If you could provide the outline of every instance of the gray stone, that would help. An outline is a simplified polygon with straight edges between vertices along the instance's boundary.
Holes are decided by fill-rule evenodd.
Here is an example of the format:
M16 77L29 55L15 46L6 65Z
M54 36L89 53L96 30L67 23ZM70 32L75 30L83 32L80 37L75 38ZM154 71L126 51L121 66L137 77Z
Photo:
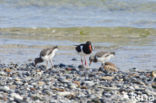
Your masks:
M1 86L0 89L0 91L9 92L10 90L11 89L7 86Z

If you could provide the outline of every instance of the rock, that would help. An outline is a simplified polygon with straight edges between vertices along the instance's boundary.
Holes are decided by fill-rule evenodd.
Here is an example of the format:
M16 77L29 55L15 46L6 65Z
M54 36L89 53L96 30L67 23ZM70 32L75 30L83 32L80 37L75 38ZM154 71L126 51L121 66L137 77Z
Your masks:
M16 76L15 81L21 81L21 79L17 77Z
M57 95L62 96L74 95L74 93L65 91L63 92L58 92Z
M37 75L41 76L43 73L43 71L39 71L38 70Z
M114 66L116 65L110 62L106 62L104 66L102 67L108 72L117 72L118 70L116 66Z
M7 75L4 71L0 71L0 76L6 76Z
M77 59L76 58L72 58L72 61L77 61Z
M11 72L11 69L7 68L3 70L6 72L9 73Z
M66 66L67 65L60 63L62 64L59 64L60 69L61 68L65 68Z
M16 93L11 93L11 98L12 96L15 100L22 101L23 99L23 97Z
M84 83L88 86L92 86L96 84L92 81L84 81Z
M78 68L80 69L84 69L86 68L82 65L79 65Z
M79 88L80 86L80 82L78 81L73 81L73 83L75 83Z
M112 90L110 91L115 90L120 90L120 88L114 87L109 87L101 86L97 86L97 88L101 88L105 90L110 90L108 91Z
M43 86L45 83L42 81L38 81L38 84L39 86Z
M11 89L7 86L1 86L0 89L0 91L9 92L10 90Z
M130 67L129 72L136 72L136 68L134 67L135 68L131 68Z
M156 82L153 82L152 85L153 88L156 89Z
M71 94L69 95L64 96L69 99L75 99L76 97L77 96Z
M53 90L60 91L60 92L64 92L65 90L62 88L53 88Z
M84 86L79 87L82 89L88 89L88 87Z
M72 71L76 69L68 67L67 67L66 70L68 71Z
M87 102L88 103L101 103L101 100L97 98L93 99L92 100Z
M122 96L123 94L122 98L125 99L129 99L129 97L127 93L126 92L122 92Z
M54 68L58 68L60 66L58 65L54 65Z
M96 68L91 68L87 71L85 68L81 69L76 67L72 65L63 65L66 67L60 68L59 66L45 70L46 69L42 66L33 67L30 63L28 64L21 64L15 68L14 64L4 65L0 64L1 65L5 67L1 68L0 83L0 102L5 103L34 103L32 102L39 103L43 103L41 102L49 103L47 102L56 103L94 103L109 103L113 102L118 103L136 103L132 99L133 95L137 96L145 94L145 97L156 97L155 88L155 84L156 80L154 74L153 76L152 71L144 72L145 71L126 72L122 71L114 72L107 72L104 68L102 73Z
M107 92L103 94L103 95L107 97L111 97L113 95Z
M9 88L14 90L16 87L16 85L10 85Z
M74 89L76 89L78 86L76 84L72 83L68 83L69 88Z
M99 79L104 80L108 80L110 81L115 78L111 76L104 76Z
M57 80L63 83L66 83L71 82L63 77L62 77Z
M152 71L152 77L155 78L156 76L156 71Z
M49 90L47 89L43 89L42 92L44 94L46 94L50 96L51 94Z

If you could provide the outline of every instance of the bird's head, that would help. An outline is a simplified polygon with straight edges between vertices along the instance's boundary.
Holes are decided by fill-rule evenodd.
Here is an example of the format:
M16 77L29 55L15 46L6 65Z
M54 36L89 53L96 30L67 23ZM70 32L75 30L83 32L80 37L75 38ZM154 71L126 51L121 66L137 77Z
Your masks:
M43 59L39 58L35 58L34 63L35 66L39 63L43 62Z
M94 56L92 54L89 58L89 63L90 61L89 65L91 65L91 64L94 60Z
M94 46L93 48L91 41L87 41L86 43L89 47L89 50L92 52L94 50Z
M91 41L87 41L86 44L91 45Z
M58 49L58 46L57 45L52 48L57 49Z

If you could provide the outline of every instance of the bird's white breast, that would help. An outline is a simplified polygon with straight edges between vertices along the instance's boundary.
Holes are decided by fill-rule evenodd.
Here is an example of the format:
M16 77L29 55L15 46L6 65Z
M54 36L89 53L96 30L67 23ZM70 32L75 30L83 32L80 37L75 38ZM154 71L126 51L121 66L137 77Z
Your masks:
M109 60L113 57L115 56L111 54L110 55L106 57L105 55L101 57L97 57L97 60L100 62L104 62Z
M56 53L57 50L58 52L58 49L54 49L50 55L46 55L42 57L43 60L48 61L54 57Z
M50 53L50 58L53 58L58 50L59 49L54 49L52 53L51 55Z

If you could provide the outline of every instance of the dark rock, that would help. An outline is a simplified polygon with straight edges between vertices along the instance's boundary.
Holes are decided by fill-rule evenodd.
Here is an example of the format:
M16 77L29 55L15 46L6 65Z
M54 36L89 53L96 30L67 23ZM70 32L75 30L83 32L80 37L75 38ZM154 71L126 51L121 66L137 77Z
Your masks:
M82 65L79 65L78 68L80 69L84 69L86 68Z
M62 63L60 64L59 65L60 68L65 68L66 66L66 65Z
M88 103L101 103L101 100L97 98L93 99L92 100L87 102Z
M57 68L59 67L59 65L55 65L52 67Z
M72 61L77 61L77 59L76 58L72 58Z

